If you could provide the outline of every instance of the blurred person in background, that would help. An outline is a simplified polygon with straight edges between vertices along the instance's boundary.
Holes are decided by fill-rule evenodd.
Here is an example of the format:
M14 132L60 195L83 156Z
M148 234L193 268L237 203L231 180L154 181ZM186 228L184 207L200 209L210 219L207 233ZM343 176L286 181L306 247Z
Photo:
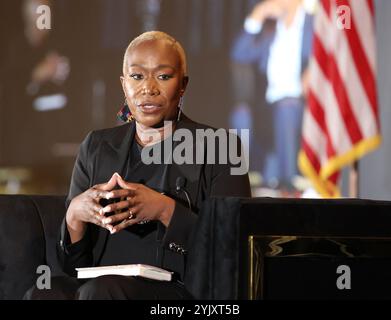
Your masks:
M313 25L313 17L304 11L302 0L267 0L259 2L247 17L244 24L244 29L234 44L232 55L237 61L258 63L259 69L267 78L266 101L272 109L273 114L274 145L277 161L276 176L269 182L271 186L294 191L293 180L298 173L297 162L297 156L300 144L301 125L308 74L307 67L312 47ZM263 123L261 118L258 123Z
M70 59L63 53L66 48L62 46L62 39L58 35L58 28L54 27L53 10L53 3L48 0L23 0L21 9L22 26L9 43L6 48L1 64L3 88L2 111L7 120L2 121L2 129L1 142L3 154L0 161L6 165L34 165L46 158L49 162L54 141L49 128L55 125L59 132L66 130L61 130L61 113L46 115L44 111L54 111L63 109L68 104L67 87L67 82L70 72ZM50 20L46 19L45 27L40 27L38 21L45 13L50 15ZM42 11L37 8L49 8L51 11Z

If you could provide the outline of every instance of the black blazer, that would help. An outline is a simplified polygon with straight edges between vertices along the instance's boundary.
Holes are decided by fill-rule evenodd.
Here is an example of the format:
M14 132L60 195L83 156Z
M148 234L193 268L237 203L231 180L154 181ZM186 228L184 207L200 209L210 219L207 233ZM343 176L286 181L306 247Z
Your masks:
M176 206L169 225L166 229L162 223L158 222L158 231L160 237L156 244L161 254L156 259L161 261L150 261L151 264L175 271L183 278L186 265L186 253L190 243L191 233L197 221L197 215L203 201L212 196L232 196L247 197L251 196L248 175L230 175L231 166L229 159L227 164L201 164L168 164L168 172L166 176L167 194L176 200ZM67 207L73 198L96 184L107 182L115 171L122 176L126 170L126 160L130 149L130 145L135 135L135 123L131 122L121 126L90 132L82 143L75 163L69 192L66 203ZM87 231L83 239L71 245L64 217L61 229L57 250L59 258L65 272L73 276L75 275L75 267L86 267L99 265L109 232L105 229L92 224L88 225ZM194 122L182 114L182 119L177 125L177 129L188 129L195 138L197 129L214 129ZM177 177L182 177L185 182L185 188L191 200L191 209L190 211L184 192L176 193ZM201 145L194 140L194 156ZM240 146L240 140L235 136L236 141ZM218 147L216 147L216 156L218 160ZM204 160L208 156L205 151ZM174 147L180 142L174 142Z

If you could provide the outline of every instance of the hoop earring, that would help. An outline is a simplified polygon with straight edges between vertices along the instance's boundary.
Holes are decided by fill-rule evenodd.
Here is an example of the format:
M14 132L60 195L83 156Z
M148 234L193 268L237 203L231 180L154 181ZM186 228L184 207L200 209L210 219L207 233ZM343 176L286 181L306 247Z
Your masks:
M178 109L177 122L179 122L181 117L182 111L183 100L183 96L181 96L178 104Z
M134 120L134 118L132 114L128 105L127 106L126 96L125 99L124 103L122 107L117 114L117 118L125 123L130 122Z

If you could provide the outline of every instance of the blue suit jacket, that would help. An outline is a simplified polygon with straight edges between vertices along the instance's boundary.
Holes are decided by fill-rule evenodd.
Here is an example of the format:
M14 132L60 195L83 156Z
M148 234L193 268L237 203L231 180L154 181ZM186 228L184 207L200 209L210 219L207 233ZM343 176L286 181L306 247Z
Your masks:
M266 75L270 49L276 34L276 21L269 20L264 23L263 29L260 34L249 34L244 29L235 41L231 53L231 60L241 63L249 63L258 62L259 70ZM312 49L313 31L313 16L308 14L305 15L301 55L301 70L304 71L307 66Z

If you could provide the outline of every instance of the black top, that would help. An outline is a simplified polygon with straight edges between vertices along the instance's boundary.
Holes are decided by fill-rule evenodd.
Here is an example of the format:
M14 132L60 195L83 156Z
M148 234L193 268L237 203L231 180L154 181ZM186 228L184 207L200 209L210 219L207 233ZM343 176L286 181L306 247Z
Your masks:
M152 221L146 224L137 224L129 227L118 233L110 235L107 240L100 265L114 265L121 264L142 263L160 266L159 259L159 244L161 241L158 230L158 224L160 224L159 228L165 228L160 222ZM131 145L127 163L125 181L144 184L150 188L160 192L166 192L167 188L165 186L168 166L164 164L161 158L162 164L145 164L141 158L142 147L134 140ZM147 147L143 150L152 154L155 149L160 156L160 150L164 150L162 141L159 145L155 145L154 149ZM143 247L139 245L141 238L143 238Z

